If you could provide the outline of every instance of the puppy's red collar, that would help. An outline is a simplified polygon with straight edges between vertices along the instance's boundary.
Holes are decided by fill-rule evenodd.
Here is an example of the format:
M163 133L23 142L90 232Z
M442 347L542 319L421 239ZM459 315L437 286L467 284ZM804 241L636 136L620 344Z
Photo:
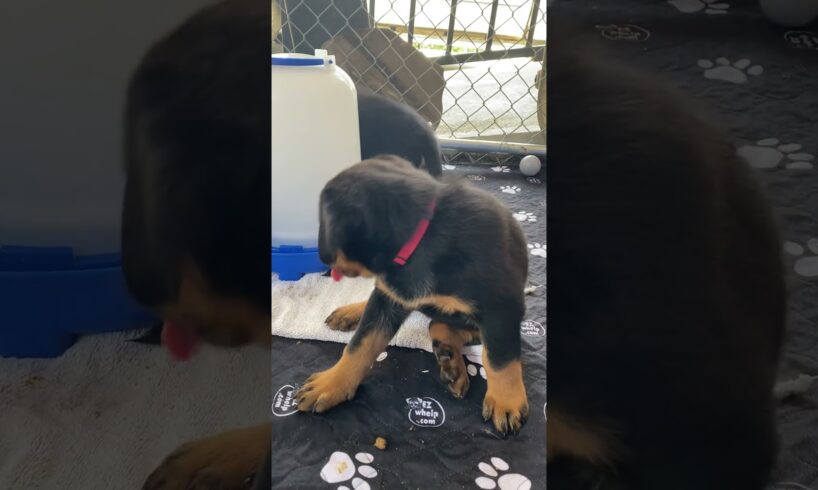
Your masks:
M392 261L400 266L405 265L419 245L427 230L431 220L433 218L436 206L436 199L432 199L427 207L426 214L420 221L411 237L403 246Z

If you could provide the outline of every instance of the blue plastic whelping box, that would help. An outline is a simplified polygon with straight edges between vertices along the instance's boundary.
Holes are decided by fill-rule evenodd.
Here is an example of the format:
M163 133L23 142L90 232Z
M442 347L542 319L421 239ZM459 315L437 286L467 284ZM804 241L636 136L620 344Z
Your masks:
M153 316L132 299L126 287L119 253L75 256L72 247L34 247L0 246L0 348L0 357L30 357L49 358L59 356L82 335L147 327Z
M308 273L318 273L327 271L329 267L321 262L317 248L306 248L301 246L289 245L281 245L283 246L273 247L271 261L272 267L272 273L277 274L279 280L286 281L296 281Z

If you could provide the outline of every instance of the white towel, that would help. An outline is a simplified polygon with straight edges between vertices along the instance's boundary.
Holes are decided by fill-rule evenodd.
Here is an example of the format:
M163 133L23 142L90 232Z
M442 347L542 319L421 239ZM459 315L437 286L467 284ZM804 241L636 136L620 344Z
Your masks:
M296 339L328 341L346 343L351 339L353 332L339 332L330 329L323 321L337 308L347 304L365 301L374 289L374 280L361 278L345 278L338 282L318 274L308 274L298 281L279 281L274 275L272 285L272 335ZM389 344L401 347L420 349L432 352L431 340L428 332L429 318L418 312L413 312Z

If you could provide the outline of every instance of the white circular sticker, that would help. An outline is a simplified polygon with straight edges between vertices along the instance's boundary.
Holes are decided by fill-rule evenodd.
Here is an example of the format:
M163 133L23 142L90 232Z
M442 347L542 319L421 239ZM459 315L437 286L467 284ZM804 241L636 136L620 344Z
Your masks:
M445 418L445 413L441 404L433 398L425 397L415 397L413 398L407 398L406 402L409 410L408 415L409 420L415 425L421 427L438 427L444 424Z
M521 332L523 335L537 337L544 337L546 333L545 329L542 324L536 321L528 320L521 323Z
M298 411L295 396L296 388L291 385L284 385L277 391L273 397L272 411L274 415L281 417L291 415Z

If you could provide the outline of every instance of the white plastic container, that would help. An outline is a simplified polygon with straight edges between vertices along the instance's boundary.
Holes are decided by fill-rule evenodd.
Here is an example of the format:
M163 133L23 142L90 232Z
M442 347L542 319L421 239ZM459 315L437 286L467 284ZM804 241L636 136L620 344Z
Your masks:
M286 263L293 253L313 253L312 265L299 273L316 272L321 268L317 255L320 193L325 184L340 171L360 160L360 141L356 90L353 81L335 62L335 58L323 50L317 50L314 56L299 54L277 54L272 56L271 94L272 100L271 196L273 269L282 278L289 278L281 271L301 267Z

